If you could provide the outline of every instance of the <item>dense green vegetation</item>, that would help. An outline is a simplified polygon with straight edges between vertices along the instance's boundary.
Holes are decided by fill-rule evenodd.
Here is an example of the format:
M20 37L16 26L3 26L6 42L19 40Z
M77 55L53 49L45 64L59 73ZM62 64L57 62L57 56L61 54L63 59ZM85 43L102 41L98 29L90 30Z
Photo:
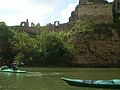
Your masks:
M10 39L12 38L12 34L7 26L3 24L1 24L0 27L0 64L6 62L7 63L11 63L12 62L13 54L11 48L12 50L11 45Z
M74 34L79 33L92 33L90 32L97 34L102 34L108 37L110 37L114 34L112 34L112 30L111 29L113 28L114 24L107 24L103 23L99 24L91 24L93 23L85 24L83 21L79 20L78 20L74 28L73 27L73 32Z
M5 25L1 25L3 26L0 26L0 33L1 37L0 40L1 44L0 48L1 54L0 53L1 60L0 64L1 64L5 63L10 64L13 62L19 63L22 62L26 64L24 65L35 66L41 66L58 65L69 65L73 62L71 61L74 57L75 59L76 52L75 50L70 43L71 40L70 35L72 35L68 32L69 33L59 32L49 32L46 27L41 27L37 29L39 29L37 33L35 34L30 34L26 32L23 32L12 30L6 26Z
M120 12L114 12L114 21L115 23L120 25Z

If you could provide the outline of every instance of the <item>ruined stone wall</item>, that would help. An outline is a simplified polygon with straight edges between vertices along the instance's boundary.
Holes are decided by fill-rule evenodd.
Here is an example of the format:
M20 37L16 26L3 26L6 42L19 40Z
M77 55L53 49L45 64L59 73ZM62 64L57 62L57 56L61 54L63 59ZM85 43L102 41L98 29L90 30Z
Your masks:
M110 4L96 4L94 5L79 5L76 9L76 10L78 13L77 14L77 18L84 21L84 22L89 23L89 22L96 23L104 23L102 22L107 23L113 23L113 18L112 5Z
M69 31L74 27L75 23L76 22L67 22L69 23L60 24L56 26L54 25L49 25L49 29L50 31L54 31L58 32L61 31L68 32Z
M113 23L113 18L112 5L110 4L103 4L87 5L80 5L82 4L78 5L77 6L75 10L75 11L72 12L70 18L69 17L69 21L68 23L60 24L57 20L56 22L58 22L58 23L57 27L54 22L53 26L51 23L49 26L49 30L54 31L63 31L67 32L71 30L75 24L75 23L77 20L81 20L85 22L84 23L88 24L89 23L96 23L94 24L101 23Z
M32 33L37 32L37 28L33 27L26 27L16 26L11 27L15 30L17 30L27 32Z
M110 4L98 4L94 5L79 5L77 9L78 9L78 17L82 16L80 15L86 15L84 14L91 15L95 15L93 16L100 15L112 15L112 5Z

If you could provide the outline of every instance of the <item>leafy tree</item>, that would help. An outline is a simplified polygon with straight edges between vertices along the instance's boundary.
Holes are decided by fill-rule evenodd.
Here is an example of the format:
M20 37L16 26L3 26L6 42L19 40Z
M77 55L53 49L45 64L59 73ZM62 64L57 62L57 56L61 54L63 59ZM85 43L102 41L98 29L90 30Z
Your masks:
M22 61L27 64L28 62L29 64L32 60L31 56L32 57L33 54L34 56L34 50L35 52L34 48L37 47L35 45L36 43L35 38L29 36L29 34L25 32L12 31L14 35L12 41L11 39L12 44L14 47L14 51L16 54L16 56L14 58L15 61L17 57L18 58L22 56L21 55L25 57L21 59L24 59ZM19 60L17 58L18 62Z
M44 60L42 61L47 64L55 64L64 62L65 63L69 63L72 61L70 61L74 56L75 55L75 51L74 49L70 44L70 38L67 38L71 35L69 33L59 32L60 33L56 32L50 32L46 30L45 30L41 32L37 35L38 45L36 46L40 46L38 48L40 56L43 58L40 58ZM68 58L69 60L67 60Z
M19 63L23 62L24 58L24 54L22 53L18 53L14 58L14 63L21 64Z
M4 24L0 24L0 60L1 58L0 62L1 64L4 63L11 63L12 61L13 56L12 49L10 41L11 37L12 39L12 34L9 28L10 27L8 27Z
M76 53L74 48L70 44L71 39L70 38L71 33L57 32L49 32L46 27L39 27L39 30L36 35L37 36L31 37L28 33L24 32L12 31L14 35L13 34L13 39L11 40L12 44L14 47L14 52L16 52L16 55L14 57L15 62L21 62L21 61L27 64L28 65L32 65L36 66L47 65L47 66L49 65L60 64L65 63L70 64L72 59L74 58L75 54Z

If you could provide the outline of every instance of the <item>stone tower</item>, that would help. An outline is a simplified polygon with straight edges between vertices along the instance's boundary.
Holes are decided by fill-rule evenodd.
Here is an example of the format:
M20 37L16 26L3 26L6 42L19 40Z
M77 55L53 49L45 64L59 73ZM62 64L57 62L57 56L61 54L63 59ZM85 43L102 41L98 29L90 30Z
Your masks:
M113 23L113 15L112 8L112 4L109 3L105 0L80 0L79 3L75 9L76 10L71 13L71 17L69 18L69 22L73 22L78 20L82 20L87 23Z
M20 26L24 27L22 26L26 27L29 27L29 22L27 18L26 21L27 22L21 22Z

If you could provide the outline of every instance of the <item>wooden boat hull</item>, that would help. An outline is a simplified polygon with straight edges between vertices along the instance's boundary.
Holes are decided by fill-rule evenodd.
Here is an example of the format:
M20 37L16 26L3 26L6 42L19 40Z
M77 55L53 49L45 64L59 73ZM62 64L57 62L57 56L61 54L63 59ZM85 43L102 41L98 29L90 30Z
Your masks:
M27 73L27 71L17 70L6 69L4 70L0 70L0 72L4 72L15 73Z
M74 86L83 87L89 87L102 88L107 88L120 89L120 83L116 83L118 84L114 83L113 84L111 83L107 84L103 83L104 84L95 83L98 81L102 81L101 82L104 80L98 80L94 81L90 80L87 80L92 82L90 83L84 82L84 80L72 79L64 78L60 78L70 85ZM109 81L110 81L110 80L109 79ZM120 80L119 79L119 81L120 81Z

